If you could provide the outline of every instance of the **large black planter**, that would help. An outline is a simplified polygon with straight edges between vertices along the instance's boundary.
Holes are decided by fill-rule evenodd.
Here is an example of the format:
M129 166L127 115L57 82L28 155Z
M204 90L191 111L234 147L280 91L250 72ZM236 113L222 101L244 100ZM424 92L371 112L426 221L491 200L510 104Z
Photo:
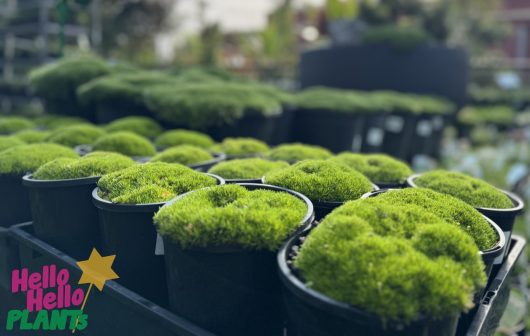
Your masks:
M0 175L0 227L8 227L15 224L26 222L31 220L31 212L28 191L22 184L22 176Z
M361 147L360 152L365 153L379 153L382 151L382 147L384 138L385 128L384 130L386 114L384 113L366 114L364 126L362 132L362 136Z
M282 114L273 116L265 116L252 114L248 114L231 124L209 127L205 132L211 136L216 141L221 141L225 138L230 137L252 137L263 141L267 143L273 143L275 136L275 129L278 123L278 120L282 119L283 112Z
M46 112L50 114L55 114L68 116L79 117L83 118L92 122L96 122L96 120L93 109L85 106L81 106L78 102L75 93L68 98L64 100L58 99L44 99L44 107Z
M31 174L23 177L23 185L28 188L35 235L39 238L76 259L86 257L94 247L99 249L99 234L98 213L92 201L91 193L96 186L99 177L92 177L76 179L58 180L34 180Z
M264 250L250 250L238 247L219 247L182 249L178 244L164 237L164 246L170 305L172 311L181 316L218 335L229 336L268 336L283 335L284 321L281 288L276 269L276 253ZM314 217L311 202L301 194L275 186L255 184L240 184L249 189L264 189L287 192L303 200L308 205L308 210L299 230L305 230L312 222Z
M421 143L413 143L418 121L418 116L410 113L393 113L385 118L383 142L381 148L382 152L405 161L409 161L410 153L418 152L422 145Z

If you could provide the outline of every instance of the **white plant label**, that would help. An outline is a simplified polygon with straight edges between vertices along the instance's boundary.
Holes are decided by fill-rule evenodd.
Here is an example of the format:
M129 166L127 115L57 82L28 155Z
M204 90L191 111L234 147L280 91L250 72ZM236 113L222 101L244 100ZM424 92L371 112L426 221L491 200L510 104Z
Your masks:
M369 145L374 146L378 146L382 144L384 135L384 131L382 129L378 128L372 128L368 131L366 140Z

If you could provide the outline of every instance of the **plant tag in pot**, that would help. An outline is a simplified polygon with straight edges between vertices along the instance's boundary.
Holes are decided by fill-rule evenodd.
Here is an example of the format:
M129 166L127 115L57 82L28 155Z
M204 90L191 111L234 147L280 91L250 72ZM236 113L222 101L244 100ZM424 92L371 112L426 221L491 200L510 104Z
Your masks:
M403 128L404 123L404 119L402 117L398 116L388 116L386 120L385 125L385 129L392 132L396 133L400 133Z

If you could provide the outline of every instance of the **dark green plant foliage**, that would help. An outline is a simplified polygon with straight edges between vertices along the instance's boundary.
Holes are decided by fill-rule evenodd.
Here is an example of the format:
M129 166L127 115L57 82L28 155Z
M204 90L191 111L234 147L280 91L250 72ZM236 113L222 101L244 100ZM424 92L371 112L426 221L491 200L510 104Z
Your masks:
M34 128L35 124L31 121L25 118L21 117L0 117L0 135L7 135L15 133L22 130Z
M93 79L110 73L111 69L109 65L102 60L94 57L82 56L83 57L66 58L59 61L42 66L32 71L29 76L30 85L35 92L37 96L47 99L69 100L75 97L77 87Z
M288 162L280 161L271 161L260 158L248 158L246 159L238 159L221 162L212 167L208 172L222 177L226 179L258 179L263 177L267 173L274 170L284 168L289 166Z
M180 244L183 248L198 247L233 246L259 250L264 249L275 251L288 236L300 226L307 211L307 206L303 201L287 193L268 190L256 190L250 191L239 185L223 185L196 191L168 206L161 208L154 218L159 232Z
M499 241L495 231L478 211L468 204L454 197L436 192L432 190L423 188L408 188L399 190L391 190L377 196L378 200L394 205L407 205L420 207L436 215L447 222L458 226L468 233L474 240L478 247L482 250L487 250L493 247Z
M156 149L147 138L141 136L131 132L123 132L117 132L102 136L94 143L93 150L100 151L106 151L120 153L131 157L138 156L151 156L156 154Z
M194 131L181 129L176 129L165 132L161 134L156 138L154 142L157 147L163 149L175 146L184 145L192 145L204 148L209 148L214 145L214 141L209 135L202 133Z
M45 140L51 133L48 131L44 131L28 129L29 130L23 130L15 133L10 137L18 139L28 144L39 143L45 142Z
M156 155L150 160L154 162L179 163L185 165L191 165L200 163L212 160L213 158L211 153L202 148L190 145L180 145L182 146L171 147Z
M374 108L370 106L369 101L353 91L321 87L313 87L302 91L295 96L295 103L297 107L305 109L322 109L336 112L353 113L358 113L377 112Z
M513 124L516 113L511 106L495 105L493 106L467 106L460 111L458 115L458 121L463 124L473 126L483 124L491 124L505 126Z
M105 131L113 133L111 132L127 131L132 132L147 138L154 138L162 133L163 131L162 127L154 120L150 118L146 117L134 116L122 118L114 121L105 126Z
M120 154L107 152L92 152L80 158L59 158L45 164L35 171L33 178L37 180L56 180L73 179L100 176L129 167L135 164L134 160L126 156Z
M486 182L461 173L439 170L426 173L419 176L414 181L417 186L431 189L441 193L447 194L460 199L474 207L494 208L503 209L511 208L514 206L510 198L498 189Z
M410 167L406 163L384 154L361 154L345 152L329 159L332 161L343 164L360 172L366 176L372 181L376 183L404 183L407 177L409 177L413 172Z
M59 128L76 125L83 124L91 124L90 122L82 118L78 117L74 117L55 115L46 115L41 117L36 118L35 121L37 125L48 130L55 130Z
M331 157L332 153L328 150L324 148L319 146L303 144L299 143L294 143L292 144L283 144L278 146L274 148L268 153L267 157L272 160L281 160L293 163L296 162L307 159L326 159Z
M25 144L25 142L21 140L11 136L0 136L0 152L7 149Z
M99 192L99 196L114 203L131 204L141 204L165 202L179 195L195 189L216 185L218 180L202 173L196 172L185 166L178 164L171 164L158 162L154 163L139 164L116 172L105 175L98 181Z
M325 160L306 160L297 163L289 167L272 171L265 175L265 183L280 186L300 192L313 200L319 201L342 202L359 198L364 194L373 190L373 186L369 180L362 174L346 166Z
M211 151L224 153L231 157L241 157L258 156L262 156L269 151L269 146L264 142L260 140L252 138L226 138L219 144L211 147Z
M52 131L50 135L46 140L48 142L59 144L69 147L74 147L80 145L88 145L92 144L99 138L105 134L105 133L101 128L87 124L83 124L79 125L75 125L63 127L59 128L54 131Z
M436 319L467 310L472 307L472 294L486 283L486 277L483 271L483 264L473 240L460 229L445 222L440 218L419 207L412 205L392 205L374 198L348 202L331 213L312 231L304 242L295 262L308 286L339 301L345 302L376 315L384 321L397 321L407 323L423 316Z
M33 172L42 165L57 158L65 157L66 158L74 158L79 157L77 153L71 149L57 144L30 144L26 145L20 145L0 152L0 175L22 175L29 172Z
M364 44L388 44L394 48L400 50L410 50L426 44L430 41L430 36L422 29L415 27L406 27L395 25L383 25L381 26L371 27L363 33L362 40Z

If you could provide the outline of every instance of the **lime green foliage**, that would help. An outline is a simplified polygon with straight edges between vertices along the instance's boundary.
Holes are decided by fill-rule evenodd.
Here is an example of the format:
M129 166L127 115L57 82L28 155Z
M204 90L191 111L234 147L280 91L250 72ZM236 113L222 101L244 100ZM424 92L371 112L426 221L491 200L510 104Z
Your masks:
M103 130L95 126L87 124L86 125L80 124L82 125L74 125L70 126L62 127L53 131L50 135L46 140L48 142L60 144L69 147L74 147L80 145L88 144L92 144L99 138L105 134Z
M271 150L268 154L268 158L272 160L281 160L293 163L296 162L307 159L326 159L332 156L331 152L323 147L298 143L291 144L283 144L276 147Z
M216 185L218 180L202 173L196 172L189 168L178 164L171 164L158 162L152 163L140 164L112 173L103 176L98 182L99 192L99 196L114 203L131 204L141 204L165 202L180 194L196 189Z
M21 140L14 137L6 136L0 136L0 151L1 151L17 146L25 144L25 142Z
M106 131L110 132L127 131L132 132L147 138L154 138L163 132L162 127L154 120L150 118L146 117L134 116L130 116L132 117L127 117L116 120L108 124L105 128Z
M410 322L422 315L436 319L467 310L472 306L472 294L486 283L486 277L483 271L484 266L473 240L460 229L445 222L440 218L421 208L413 205L392 205L374 198L348 202L331 213L312 231L304 242L295 262L308 286L334 299L345 302L377 315L384 321Z
M495 231L478 211L468 204L454 197L436 192L432 190L423 188L408 188L399 190L391 190L377 196L377 199L395 205L409 205L418 206L436 215L449 223L459 226L470 235L481 250L486 250L491 248L499 241Z
M28 129L29 130L24 130L14 133L11 137L18 139L24 142L29 144L36 143L40 143L45 141L45 140L51 133L47 131L44 131Z
M360 154L345 152L330 159L332 161L343 164L360 172L376 183L404 183L407 177L409 177L413 172L407 164L401 161L384 154Z
M155 148L148 139L131 132L116 132L100 137L94 144L93 149L99 151L106 151L120 153L129 156L151 156L156 154L156 150Z
M0 134L11 134L21 130L29 129L35 126L33 122L25 118L21 117L0 117Z
M295 98L295 105L304 109L319 109L337 112L352 113L356 113L377 112L377 109L370 105L370 101L363 95L356 93L355 91L351 91L321 87L313 87L300 92Z
M83 57L67 58L61 60L55 63L48 64L40 67L32 71L29 76L30 85L38 96L48 99L69 100L75 98L76 90L78 86L93 79L110 73L111 69L104 61L97 58L84 56Z
M269 151L269 146L265 142L252 138L226 138L219 144L211 147L211 150L215 152L221 152L231 157L240 157L261 156Z
M416 27L411 27L392 25L384 25L370 28L362 36L363 43L368 44L388 44L396 49L405 50L413 49L426 44L430 39L429 35L423 30Z
M439 170L426 173L419 176L414 181L417 186L431 189L441 193L447 194L460 199L474 207L493 208L504 209L513 207L513 204L509 197L499 190L486 182L458 172L454 172Z
M154 217L154 221L162 235L169 237L184 247L237 246L250 249L266 249L275 251L286 238L300 226L308 208L303 201L287 193L268 190L258 190L250 191L239 185L222 185L196 191L168 206L163 207Z
M191 165L200 163L214 159L211 153L202 148L190 145L180 145L182 146L171 147L156 155L151 159L152 162L156 162L179 163L185 165Z
M499 125L508 125L513 124L516 112L509 106L495 105L493 106L468 106L464 108L459 112L458 119L459 122L466 125L492 124Z
M246 159L239 159L222 162L217 164L210 169L209 172L210 173L220 176L226 179L258 179L263 177L267 173L274 170L284 168L289 166L288 162L280 161L270 161L259 158L248 158Z
M74 158L79 157L77 153L71 149L57 144L31 144L27 145L22 145L11 148L4 151L0 152L0 175L22 175L35 170L45 163L61 157L70 158Z
M269 184L280 186L300 192L313 200L323 201L340 202L357 199L365 193L374 190L371 182L362 174L348 167L330 161L322 160L306 160L297 163L292 166L270 172L265 175L265 182Z
M175 130L167 131L158 136L155 140L155 145L159 148L163 149L175 146L184 145L192 145L204 148L208 148L214 145L214 141L209 135L195 131L180 129Z
M53 180L74 179L99 176L123 169L131 166L136 163L130 158L120 154L107 152L92 152L78 159L70 158L59 158L47 163L43 165L33 174L33 178L37 180Z
M47 115L34 119L37 125L49 130L53 130L64 127L82 124L91 124L86 120L79 117L72 117L56 115Z

